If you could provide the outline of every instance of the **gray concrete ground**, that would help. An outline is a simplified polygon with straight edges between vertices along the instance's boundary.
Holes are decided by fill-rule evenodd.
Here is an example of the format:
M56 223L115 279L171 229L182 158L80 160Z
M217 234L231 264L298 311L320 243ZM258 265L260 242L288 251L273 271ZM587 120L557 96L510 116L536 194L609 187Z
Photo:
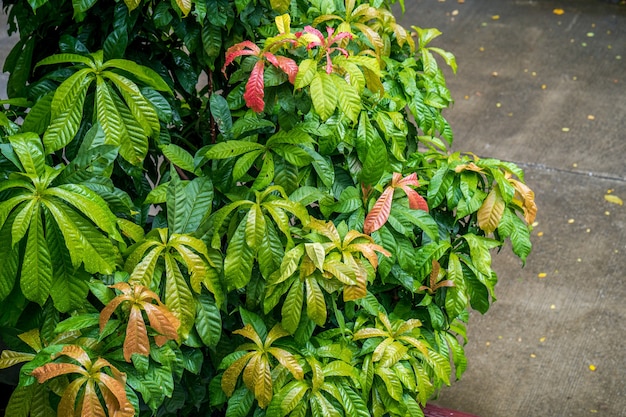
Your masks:
M400 20L405 24L439 28L444 34L432 43L456 54L459 68L457 75L447 77L456 104L446 113L456 134L454 149L517 162L526 170L526 181L535 191L539 212L533 234L534 249L524 269L508 249L494 256L494 267L499 275L498 300L486 315L472 314L469 327L468 370L460 381L443 390L436 404L486 417L626 416L626 275L626 207L605 201L605 194L626 198L626 8L597 0L526 1L518 0L406 0L406 15Z
M626 416L626 280L624 276L626 245L626 207L606 201L606 194L626 198L626 8L594 0L405 0L407 8L403 24L438 28L445 34L432 43L456 54L460 71L447 79L457 104L446 114L456 132L455 149L517 162L526 169L526 180L535 192L540 211L533 234L534 249L524 269L508 249L495 256L494 265L501 279L497 287L498 300L486 315L473 314L469 326L468 369L462 379L443 391L436 404L486 417L539 417ZM7 38L0 26L0 53L2 62L13 40ZM6 74L0 76L0 95L4 98Z

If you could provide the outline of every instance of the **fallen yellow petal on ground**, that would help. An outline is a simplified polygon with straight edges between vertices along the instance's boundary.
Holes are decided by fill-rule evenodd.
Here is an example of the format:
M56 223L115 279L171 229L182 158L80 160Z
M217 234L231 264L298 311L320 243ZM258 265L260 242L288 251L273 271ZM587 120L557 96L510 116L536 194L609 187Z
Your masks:
M553 10L553 13L556 15L562 15L564 14L564 10L560 8L557 8Z

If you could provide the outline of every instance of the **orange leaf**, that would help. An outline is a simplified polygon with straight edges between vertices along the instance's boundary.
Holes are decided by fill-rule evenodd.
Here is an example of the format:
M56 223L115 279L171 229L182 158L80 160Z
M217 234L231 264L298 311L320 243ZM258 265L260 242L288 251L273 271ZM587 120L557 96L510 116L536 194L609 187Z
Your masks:
M537 211L537 207L534 199L535 197L534 192L525 184L520 181L513 179L509 179L509 181L514 187L516 191L516 198L521 200L524 213L524 218L528 224L532 224L535 219Z
M134 416L134 409L132 405L129 401L126 394L125 387L123 382L104 373L99 373L99 386L110 414L121 417L124 416ZM111 411L115 411L112 414Z
M71 382L65 389L62 397L58 405L57 410L57 416L75 416L75 411L76 399L79 391L85 383L85 378L80 378Z
M363 298L367 295L367 274L363 267L359 265L356 269L356 277L357 285L353 285L345 286L343 292L343 297L344 301L352 301Z
M144 356L148 356L150 351L150 346L145 322L144 322L141 311L137 306L133 306L131 309L126 331L126 336L124 342L123 349L124 357L127 362L131 362L131 354L136 353Z
M383 192L374 205L372 209L365 218L364 225L364 233L369 234L381 228L387 221L391 210L394 188L386 188Z
M65 345L60 352L53 356L53 359L62 356L67 356L77 361L85 368L89 369L92 365L91 360L86 352L80 346L74 345Z
M403 178L400 173L394 173L392 180L392 187L402 187L410 185L417 187L419 187L419 182L417 178L417 174L414 172Z
M255 65L250 75L245 89L244 98L247 106L257 113L259 113L263 111L265 105L264 100L264 81L263 77L264 71L264 62L260 59Z
M164 306L159 305L159 306L146 302L144 302L143 307L147 314L150 326L167 339L176 340L178 339L178 329L180 326L180 320L170 311ZM162 346L162 344L157 341L157 345Z
M409 205L411 209L420 209L428 212L429 210L426 200L414 190L406 186L401 186L402 190L406 193L409 201Z
M87 382L83 396L82 403L81 417L106 417L106 414L98 397L94 385L94 381L90 379Z
M43 383L50 379L58 376L67 374L78 373L85 376L89 376L88 375L87 371L79 365L68 363L48 363L33 370L31 374L37 379L39 383Z

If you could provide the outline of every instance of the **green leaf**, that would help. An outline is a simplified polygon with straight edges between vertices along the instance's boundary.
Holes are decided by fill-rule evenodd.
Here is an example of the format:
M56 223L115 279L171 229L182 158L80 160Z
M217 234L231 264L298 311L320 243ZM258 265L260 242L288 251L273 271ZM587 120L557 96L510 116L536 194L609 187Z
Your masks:
M219 143L211 147L207 152L205 156L210 159L224 159L242 155L248 152L265 149L263 145L254 142L240 141L228 141Z
M428 212L421 210L415 210L404 207L400 207L396 208L395 205L392 209L392 216L404 218L420 228L431 240L439 240L439 227L437 223Z
M326 302L325 304L324 296L318 283L314 276L310 276L305 279L306 290L307 312L308 317L319 326L322 327L326 323L327 315Z
M12 226L12 242L14 246L23 238L27 231L32 220L37 220L35 216L38 211L39 206L36 199L30 199L27 203L23 204L20 208L16 210L17 214Z
M176 317L180 320L180 324L179 333L183 339L187 338L189 332L193 326L196 313L196 305L188 284L181 272L179 267L173 256L167 252L164 254L166 275L165 296L165 303Z
M48 188L44 195L57 197L74 206L100 228L111 236L121 241L121 237L117 229L117 224L115 215L111 212L105 201L96 193L83 185L73 184L64 184L57 187Z
M304 297L304 289L300 279L295 279L291 287L283 304L281 312L282 319L281 323L284 329L291 334L295 333L300 321Z
M210 214L212 206L214 193L212 183L209 177L198 177L189 182L184 182L176 178L170 181L167 191L167 216L170 233L177 233L182 234L187 233L191 233L197 230L204 218Z
M158 91L171 92L171 90L167 84L161 77L160 75L150 68L137 64L132 61L121 59L110 59L102 65L101 70L112 68L119 69L125 71L134 78Z
M239 388L235 391L230 399L229 399L225 417L246 417L251 409L254 399L254 393L250 391L244 386Z
M144 97L137 85L125 77L110 71L102 72L102 76L112 81L122 96L131 113L134 118L141 126L146 136L158 136L160 129L159 119L156 111L152 104Z
M224 260L224 273L226 284L228 290L243 288L250 280L254 261L254 254L253 249L246 244L246 221L241 221L231 239L226 250L226 256Z
M32 400L37 390L37 384L16 387L9 399L5 412L5 416L20 417L27 417L30 415Z
M49 56L38 62L35 67L36 68L43 65L49 65L69 63L80 63L85 65L95 70L95 63L92 57L89 57L77 54L69 53L62 53Z
M37 303L41 306L45 303L50 293L50 289L52 284L52 265L46 239L44 233L43 223L39 211L39 204L32 217L30 224L22 268L22 272L20 282L21 289L26 298Z
M217 125L219 131L228 139L232 139L232 135L233 123L231 113L226 100L223 96L213 93L210 98L210 106L211 114ZM211 27L213 25L205 25Z
M315 110L322 120L326 120L334 113L337 106L337 94L335 85L331 76L322 71L320 72L316 72L310 84L310 91L312 103Z
M15 217L14 213L9 220L0 230L0 253L5 254L0 257L0 301L4 300L11 292L15 284L18 271L19 251L19 246L13 247L11 243L11 224Z
M8 138L14 151L17 155L26 173L36 176L43 176L45 169L45 158L41 141L38 135L34 133L22 133L11 136Z
M191 172L195 172L194 160L193 156L188 152L184 149L177 145L169 143L171 144L164 145L160 148L166 158L173 164L181 168L186 171Z
M33 54L37 43L37 36L31 36L23 40L20 40L10 53L10 58L15 58L13 68L9 68L5 65L4 70L10 72L6 87L8 98L26 97L25 89L33 70L32 65ZM32 0L33 10L40 6L37 0ZM7 65L9 62L9 58L7 58ZM14 53L19 55L13 55Z
M59 311L64 312L79 308L85 304L89 290L88 281L88 275L83 271L77 271L72 264L71 258L61 233L48 210L45 210L45 225L46 239L52 263L52 269L53 273L50 294L53 300L55 306Z
M363 183L374 185L379 181L387 166L388 158L387 150L385 145L381 138L376 133L368 144L367 156L363 162L363 166L360 174L360 178Z
M275 166L274 159L271 153L268 152L264 154L263 164L250 189L257 190L261 190L265 188L274 180L275 172Z
M354 123L357 122L362 106L361 99L355 87L347 83L343 78L336 76L332 77L336 88L337 100L339 108L344 115Z
M33 132L41 136L45 131L50 122L51 109L51 105L54 94L55 93L51 91L44 96L38 99L26 116L22 125L22 132Z
M317 73L317 62L312 59L305 59L300 63L299 68L294 84L294 89L300 89L305 87L311 84Z
M253 251L257 251L266 233L267 233L265 217L259 205L255 204L249 210L245 220L246 222L246 227L245 231L247 244Z
M96 98L95 102L96 112L96 116L105 134L105 143L119 146L127 138L122 137L127 133L119 113L112 96L113 93L108 85L100 75L97 79Z
M453 282L454 282L454 287L447 288L445 303L446 311L450 319L456 318L467 309L469 302L466 292L465 282L461 263L456 253L452 252L449 256L447 272L447 278Z
M115 270L118 254L115 248L107 237L102 234L87 220L79 215L68 207L63 203L56 204L50 201L44 200L44 203L51 213L62 232L66 245L69 250L73 266L76 267L82 262L88 272L93 273L99 272L105 274L110 274Z
M123 124L117 128L122 132L119 153L124 159L135 165L140 165L143 161L148 151L148 138L140 124L135 120L128 108L116 93L111 88L111 96Z
M215 299L209 294L203 292L196 296L196 313L195 326L198 333L204 344L209 347L214 348L216 347L220 340L222 332L222 321L219 309L215 302Z
M232 173L232 177L233 181L237 181L246 175L255 162L260 156L264 154L264 150L255 150L244 154L237 159L233 168ZM271 154L265 152L265 159L269 155L271 158ZM272 176L273 178L273 171Z

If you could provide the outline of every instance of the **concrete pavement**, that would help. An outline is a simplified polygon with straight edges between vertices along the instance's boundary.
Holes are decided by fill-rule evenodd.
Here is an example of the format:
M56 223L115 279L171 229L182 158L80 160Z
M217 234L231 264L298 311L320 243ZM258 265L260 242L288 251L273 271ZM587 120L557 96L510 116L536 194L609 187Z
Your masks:
M605 200L606 195L626 197L626 7L595 0L544 1L500 0L407 0L402 24L439 28L444 34L432 43L456 54L459 68L456 77L448 72L448 82L456 103L446 114L456 134L454 149L516 162L526 169L526 181L535 191L539 212L533 234L534 248L524 269L508 249L494 256L494 267L500 279L496 289L498 300L486 315L472 314L469 326L468 369L462 379L443 391L434 404L486 417L626 416L626 350L623 343L626 333L626 211L626 207Z

